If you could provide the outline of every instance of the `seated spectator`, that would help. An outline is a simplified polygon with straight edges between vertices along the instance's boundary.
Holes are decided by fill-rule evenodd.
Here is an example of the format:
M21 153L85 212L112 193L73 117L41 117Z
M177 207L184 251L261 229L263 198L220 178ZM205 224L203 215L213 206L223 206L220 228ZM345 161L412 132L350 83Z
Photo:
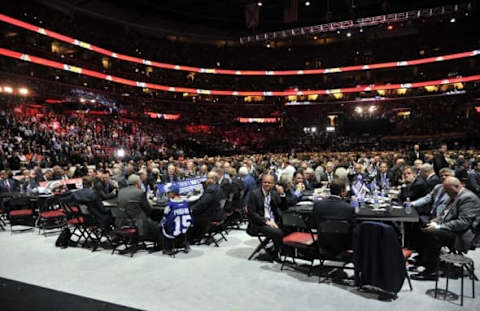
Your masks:
M176 168L175 165L171 164L169 164L167 168L167 173L165 174L161 177L162 183L171 183L180 181L180 179L176 172Z
M381 162L375 178L376 185L381 189L387 189L391 186L392 186L393 177L391 173L388 169L388 165L387 162Z
M23 176L23 179L19 182L20 192L29 193L31 193L33 189L37 188L39 186L35 179L31 177L30 170L26 169L25 168L22 172Z
M247 211L249 219L249 223L246 231L251 235L256 235L260 233L267 237L272 239L275 245L275 251L273 255L274 258L278 258L278 255L284 234L283 230L281 228L281 218L280 211L287 209L286 195L284 193L279 194L273 190L274 184L274 176L270 175L264 175L262 181L262 185L251 192L247 206ZM289 172L285 175L288 176Z
M18 192L19 188L17 183L14 179L10 177L8 171L4 170L0 172L0 193L14 192Z
M435 280L441 247L446 246L452 249L457 247L461 250L468 250L473 240L473 234L470 229L474 219L480 216L480 199L472 192L465 188L457 178L453 177L447 177L443 183L443 187L450 198L450 201L445 209L439 216L435 218L426 226L420 239L421 246L418 250L419 254L418 264L425 266L425 271L411 276L412 279L419 280Z
M420 168L420 171L421 175L426 182L427 190L426 188L427 193L431 192L436 185L440 183L441 183L440 179L435 173L432 165L427 163L422 165Z
M162 230L163 238L164 253L171 254L174 246L172 243L175 238L182 234L186 234L192 222L192 217L188 202L181 197L178 184L175 183L171 184L170 183L164 186L169 198L167 205L164 211L164 215L160 224ZM185 248L187 252L191 249L186 238L185 241Z
M330 183L330 196L324 199L315 202L312 213L312 221L316 228L318 228L319 224L327 220L345 220L351 222L353 222L355 215L355 211L353 206L344 201L347 194L346 186L343 180L336 178ZM351 237L347 236L338 241L330 241L325 245L329 245L337 252L351 248Z
M118 193L118 205L117 207L126 213L128 217L120 217L115 217L115 225L118 227L133 225L137 226L138 233L140 237L160 243L161 242L158 224L151 219L151 207L146 197L145 193L141 191L141 181L139 176L135 174L131 174L128 178L128 182L129 186L121 189ZM134 224L130 224L129 217L133 218Z
M314 190L315 188L319 188L319 183L317 183L314 170L310 167L308 167L305 171L304 173L305 177L304 182L305 186L305 190Z
M276 191L280 194L284 194L286 197L287 205L288 207L295 206L300 200L303 194L302 193L304 190L304 184L302 183L297 184L294 189L290 175L285 173L280 176L278 184L276 186Z
M223 216L223 211L220 207L220 200L224 199L222 191L218 182L218 176L216 172L212 171L208 173L205 185L206 189L200 199L191 206L192 214L194 218L194 228L191 235L191 239L200 239L209 227L210 222L221 220Z
M110 200L116 197L116 193L109 183L109 175L108 171L97 171L97 178L93 179L94 183L94 189L99 196L102 200Z
M255 179L249 172L247 166L243 166L239 168L238 173L243 183L245 192L244 197L244 201L245 205L247 204L250 194L253 190L257 188L257 183L256 185Z
M412 167L407 166L403 170L403 179L405 183L402 186L400 194L399 199L404 202L408 200L413 201L419 199L427 194L427 185L423 178L415 175Z
M93 189L93 180L90 176L86 176L82 178L83 188L72 193L71 197L77 203L86 205L89 213L92 214L99 224L105 226L112 225L113 221L110 211L103 206L102 200L98 193Z

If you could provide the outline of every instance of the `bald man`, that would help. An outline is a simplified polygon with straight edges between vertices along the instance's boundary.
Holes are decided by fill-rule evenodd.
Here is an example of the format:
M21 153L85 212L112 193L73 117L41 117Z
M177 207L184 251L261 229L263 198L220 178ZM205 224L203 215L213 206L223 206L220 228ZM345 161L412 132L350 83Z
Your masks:
M480 216L480 199L472 192L464 187L458 178L452 177L447 177L443 183L444 190L450 198L450 200L445 209L440 215L432 220L424 229L421 238L421 245L418 250L419 254L419 260L425 268L423 272L413 275L411 279L422 280L435 280L435 271L438 264L441 246L446 246L463 250L467 250L470 248L474 235L471 229L473 221Z

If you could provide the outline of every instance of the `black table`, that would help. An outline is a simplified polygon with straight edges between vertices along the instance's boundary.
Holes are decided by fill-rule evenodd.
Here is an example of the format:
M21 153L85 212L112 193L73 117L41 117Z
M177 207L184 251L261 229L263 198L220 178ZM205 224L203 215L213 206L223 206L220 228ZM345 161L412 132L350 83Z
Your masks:
M364 207L357 210L355 219L361 221L371 221L394 222L399 222L402 240L402 247L404 244L405 233L404 222L419 222L419 216L416 210L412 207L410 215L406 213L405 208L401 207L400 208L392 207L388 209L374 209L372 205L368 204ZM298 213L304 215L308 217L312 214L313 208L313 202L304 202L299 202L296 206L290 207L286 212L291 212Z

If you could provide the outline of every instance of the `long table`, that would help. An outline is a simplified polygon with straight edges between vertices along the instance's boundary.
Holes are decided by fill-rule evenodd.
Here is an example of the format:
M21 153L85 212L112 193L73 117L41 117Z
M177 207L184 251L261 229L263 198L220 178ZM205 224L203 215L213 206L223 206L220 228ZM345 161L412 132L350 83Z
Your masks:
M393 222L398 222L400 225L400 230L402 241L402 246L404 246L405 234L405 230L404 223L408 222L412 223L419 222L419 216L416 210L413 207L408 215L404 207L399 207L391 206L387 209L374 209L372 205L366 204L367 206L357 209L355 219L359 221L370 221ZM290 207L287 211L301 214L307 217L311 216L313 210L314 202L310 201L300 201L296 206Z

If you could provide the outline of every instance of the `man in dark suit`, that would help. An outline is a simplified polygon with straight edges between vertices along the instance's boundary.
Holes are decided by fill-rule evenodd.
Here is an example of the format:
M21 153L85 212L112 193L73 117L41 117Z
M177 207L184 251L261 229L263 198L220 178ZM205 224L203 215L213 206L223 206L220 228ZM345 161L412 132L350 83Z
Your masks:
M39 186L35 179L31 177L30 172L30 170L26 169L25 169L22 171L23 179L19 182L20 192L31 193L31 191Z
M160 241L160 231L157 223L150 218L152 210L145 193L141 191L141 181L139 176L135 174L131 174L128 178L128 182L129 186L121 189L118 193L118 205L116 208L120 209L123 213L116 213L115 208L112 208L112 213L115 217L115 222L116 226L121 227L125 225L132 225L129 220L130 217L135 222L134 224L137 228L139 236L145 238L155 241Z
M315 202L312 214L312 221L317 229L322 222L330 220L345 220L352 223L355 216L355 212L354 207L347 203L343 199L347 194L346 186L343 180L336 178L330 184L330 196L322 200ZM321 243L321 246L337 254L347 249L350 249L352 244L352 238L351 234L346 234L344 235L337 235L335 238L331 237L319 242Z
M436 174L438 175L440 169L445 167L449 167L448 163L445 158L445 154L447 151L447 146L446 144L442 144L438 152L435 153L433 161L433 166Z
M325 167L325 171L321 176L321 180L322 184L327 184L329 183L336 177L334 172L335 168L333 162L327 162L326 166Z
M386 189L393 185L393 176L389 170L388 171L388 166L387 162L381 162L380 166L378 171L377 169L377 173L375 177L376 184L379 188L384 189Z
M441 183L440 179L435 173L432 165L427 163L428 164L423 164L420 169L421 175L425 181L426 182L427 190L426 188L427 193L431 192L436 185L440 183Z
M0 173L0 192L19 192L19 188L17 183L14 179L9 176L8 171L5 170Z
M399 197L399 200L406 201L409 197L410 201L416 200L424 196L428 193L427 190L427 185L424 179L420 176L415 175L412 167L407 166L403 170L403 179L405 183L402 187Z
M464 251L469 249L474 238L474 234L471 229L473 221L480 216L480 200L475 194L464 187L458 178L452 177L447 177L443 183L444 188L451 200L444 211L430 222L423 231L423 235L420 238L421 246L418 250L420 258L420 262L426 269L422 272L414 275L410 278L417 280L435 280L436 276L436 268L438 264L441 246L446 246Z
M420 151L420 146L417 144L415 144L412 150L408 153L408 158L410 166L411 165L413 165L415 160L422 160L423 163L425 159L424 153Z
M206 188L199 200L190 206L192 211L194 226L190 234L192 239L201 238L208 228L210 221L222 220L223 216L223 210L220 205L220 201L225 198L218 182L218 176L216 172L212 171L207 174L207 179L205 183Z
M180 181L180 179L176 173L176 169L175 165L171 164L169 164L167 168L167 173L162 175L161 178L162 183L171 183Z
M109 210L106 209L103 205L102 199L96 191L92 189L93 187L93 180L91 176L86 176L82 178L83 188L72 193L71 197L77 203L86 205L89 213L93 215L98 222L102 225L107 226L113 223L113 219Z
M247 229L247 233L254 236L260 233L267 237L272 239L275 245L275 250L277 255L281 245L284 233L280 227L281 217L280 210L284 210L287 209L287 205L286 196L281 187L278 193L273 190L275 177L272 175L265 174L262 179L262 183L260 187L252 191L249 198L247 206L247 211L249 222Z
M354 207L343 200L347 193L345 184L343 180L337 178L332 181L330 185L330 191L331 195L323 200L315 201L312 213L312 220L316 227L322 222L326 220L346 220L351 222L355 215Z

